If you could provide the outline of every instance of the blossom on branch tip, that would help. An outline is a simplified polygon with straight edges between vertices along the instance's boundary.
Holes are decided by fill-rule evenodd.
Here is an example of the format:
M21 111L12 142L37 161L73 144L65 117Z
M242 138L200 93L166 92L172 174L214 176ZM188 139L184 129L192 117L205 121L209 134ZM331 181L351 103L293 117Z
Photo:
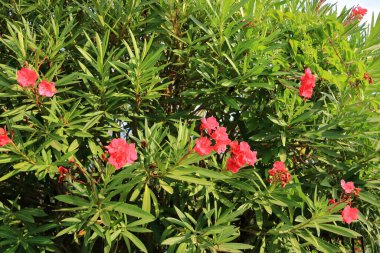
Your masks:
M219 154L224 153L227 147L227 145L229 145L231 141L229 138L225 127L219 127L215 129L215 131L211 134L211 138L215 140L214 150Z
M127 164L132 164L136 159L137 161L137 152L135 148L135 144L128 144L124 139L120 138L116 138L111 141L109 145L104 147L108 150L110 156L108 160L108 162L112 165L118 170Z
M0 147L6 145L11 142L11 140L8 136L8 132L4 129L6 128L0 128Z
M210 134L211 132L219 127L219 124L216 119L217 118L211 117L207 118L202 118L201 120L201 124L200 129L203 130L207 130L207 133Z
M39 84L38 89L39 95L47 97L51 97L55 95L57 91L57 88L56 90L54 82L49 82L45 80L44 80Z
M359 6L357 7L353 9L352 8L351 18L357 18L358 20L362 20L364 16L365 15L366 15L367 11L368 10Z
M235 173L242 167L246 165L249 165L254 166L255 163L257 158L257 152L251 150L249 145L248 143L243 141L240 144L236 141L234 141L230 143L231 152L231 156L227 161L227 169L230 170Z
M371 77L369 73L365 72L363 76L364 80L367 80L369 84L373 84L373 82L374 82L372 77Z
M306 98L311 98L312 96L313 90L315 86L316 78L312 73L310 69L308 68L306 68L303 76L301 76L301 84L299 88L299 95Z
M196 144L194 149L200 156L209 155L213 150L212 144L211 140L206 137L201 137L196 140Z
M38 78L37 74L34 70L27 68L23 68L17 72L17 81L22 87L26 87L30 86L33 87Z
M346 192L345 193L349 194L354 191L355 187L353 182L347 182L346 184L345 180L342 179L341 181L341 185L342 189Z
M353 221L357 220L358 219L358 215L359 211L357 208L351 208L351 206L347 205L342 212L342 219L345 223L349 224Z
M285 166L284 162L280 161L276 161L273 165L273 168L267 171L270 176L269 182L272 183L277 182L281 182L281 186L284 187L289 183L292 177L288 170Z
M239 171L241 167L233 157L231 157L227 159L227 169L233 172L233 173L237 173Z
M66 177L66 176L68 173L69 172L68 169L62 166L59 166L58 171L60 175L58 179L58 183L61 183Z

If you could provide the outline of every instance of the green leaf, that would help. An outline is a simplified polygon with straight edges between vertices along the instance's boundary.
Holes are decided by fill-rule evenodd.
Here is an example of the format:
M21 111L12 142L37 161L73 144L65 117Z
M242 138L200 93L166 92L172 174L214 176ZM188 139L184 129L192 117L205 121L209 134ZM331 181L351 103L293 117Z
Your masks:
M173 237L165 239L161 244L164 245L174 245L178 244L182 242L186 239L186 236L176 236L178 237Z
M126 236L133 242L136 247L142 251L147 253L148 252L145 246L141 240L133 234L128 231L123 231L122 233Z
M329 224L318 224L319 228L323 230L327 231L340 235L347 237L354 238L360 237L362 236L358 233L352 230L347 228Z
M150 213L151 211L151 205L150 190L147 184L145 186L144 195L143 193L143 198L142 209L147 212Z
M175 180L185 181L186 182L200 185L211 186L213 185L213 183L208 181L207 180L194 177L188 176L181 176L177 175L167 174L166 177L171 178Z
M86 208L92 205L86 200L77 196L69 195L57 195L59 196L55 196L55 197L57 200L67 204L75 205L76 206Z
M103 204L107 207L106 208L120 212L132 216L140 218L152 220L152 221L155 219L153 215L134 205L129 204L125 203L117 202L109 202Z
M219 245L215 248L219 251L234 252L239 253L237 252L242 252L241 250L251 249L254 247L248 244L238 243L224 243Z
M377 207L380 207L380 202L378 198L374 195L371 193L367 191L361 191L359 195L359 198L364 201L369 203Z

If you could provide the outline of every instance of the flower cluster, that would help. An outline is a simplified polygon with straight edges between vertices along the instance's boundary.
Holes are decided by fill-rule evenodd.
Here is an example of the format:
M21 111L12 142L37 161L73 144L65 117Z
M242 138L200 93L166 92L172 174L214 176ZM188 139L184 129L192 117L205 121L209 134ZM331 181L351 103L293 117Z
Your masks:
M219 154L226 152L227 147L231 142L228 136L226 127L220 127L218 122L213 116L208 118L202 118L201 123L200 129L205 132L208 137L204 136L196 140L196 145L194 149L200 156L209 155L213 150ZM212 138L214 141L214 146L211 140Z
M315 86L316 78L312 73L310 69L308 68L306 68L303 76L301 76L301 85L299 88L299 95L308 99L312 97L313 90Z
M8 136L8 133L5 128L0 128L0 147L4 146L5 145L6 145L11 142L11 140Z
M196 140L196 144L193 151L197 152L200 156L209 155L213 150L219 154L226 152L228 145L230 148L230 156L227 160L227 169L235 173L239 171L242 166L249 165L253 166L256 160L256 152L251 150L249 144L246 142L241 142L240 145L238 141L231 141L228 136L226 127L221 127L217 121L213 116L208 118L204 118L201 120L201 124L200 128L202 132L202 136ZM204 133L207 136L203 136Z
M353 193L355 197L358 197L360 192L360 188L356 188L353 182L347 182L346 184L345 180L341 180L341 186L344 191L346 194L346 197L350 197L348 196L347 195L348 195L352 193Z
M58 172L60 175L58 179L58 183L62 183L63 181L67 176L69 172L70 171L66 168L62 166L59 166L58 171Z
M351 14L350 19L355 19L362 20L364 16L365 15L366 15L367 11L368 10L359 6L353 9L352 10Z
M273 168L267 171L270 176L269 181L271 184L274 183L281 182L281 186L284 187L289 183L291 179L291 175L288 171L288 170L285 166L284 162L280 161L276 161L273 165Z
M334 204L347 203L347 205L343 210L341 214L343 222L349 224L353 221L357 220L359 211L357 208L350 207L352 206L352 195L354 195L354 197L358 197L361 189L360 188L356 188L353 182L346 182L342 178L341 182L341 186L343 190L343 191L340 197L339 201L336 202L335 199L328 200L330 204Z
M104 147L107 149L110 156L108 160L108 162L112 165L118 170L127 164L132 164L136 159L137 161L137 153L135 148L135 144L128 144L125 140L121 138L117 138L112 140L109 145Z
M256 151L251 151L248 143L243 141L243 142L238 143L238 141L234 141L230 143L231 152L231 156L228 158L227 163L227 168L233 172L234 173L239 172L240 168L246 165L250 165L253 166L256 161L256 157L257 153Z
M35 85L38 78L37 73L33 70L29 68L23 68L17 72L17 80L18 84L24 88L29 88L27 87L35 88ZM55 87L55 83L53 82L49 82L45 80L42 80L38 86L38 94L42 96L48 97L52 97L56 94L57 90Z
M369 84L373 84L374 83L373 79L370 75L370 74L366 72L363 76L364 80L367 80Z

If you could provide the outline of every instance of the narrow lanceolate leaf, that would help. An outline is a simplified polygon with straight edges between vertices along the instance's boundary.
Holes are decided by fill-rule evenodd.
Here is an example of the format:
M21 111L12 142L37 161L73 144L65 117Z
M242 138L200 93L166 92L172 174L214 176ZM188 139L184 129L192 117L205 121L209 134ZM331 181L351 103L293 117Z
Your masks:
M145 219L154 220L154 216L151 214L145 211L137 206L130 204L119 202L109 202L105 204L107 209L114 210L118 212L126 214L132 216Z
M187 236L180 236L176 237L173 237L165 239L161 244L164 245L175 245L180 243L184 241L186 237Z
M143 200L142 209L147 212L150 213L151 211L151 205L150 190L148 186L149 185L145 185L145 188L143 196Z
M132 241L132 242L136 247L142 251L147 253L148 252L144 244L137 236L133 234L128 231L123 231L122 233Z
M68 204L73 205L80 207L87 207L91 206L90 202L89 202L86 200L77 196L69 195L59 195L55 197L58 201Z
M377 196L372 194L372 193L364 191L362 191L361 193L360 191L359 198L362 200L371 204L375 206L380 207L380 200Z
M326 224L318 224L318 227L323 230L331 232L342 236L347 237L356 238L361 236L362 235L350 229L344 227L336 226L338 225Z
M216 250L224 252L239 253L244 251L241 250L246 250L251 249L254 247L248 244L238 243L224 243L215 247Z
M207 186L211 186L214 184L211 182L207 181L207 180L195 177L187 176L181 176L177 175L167 174L166 177L177 180L182 181L188 182L189 183L203 185Z

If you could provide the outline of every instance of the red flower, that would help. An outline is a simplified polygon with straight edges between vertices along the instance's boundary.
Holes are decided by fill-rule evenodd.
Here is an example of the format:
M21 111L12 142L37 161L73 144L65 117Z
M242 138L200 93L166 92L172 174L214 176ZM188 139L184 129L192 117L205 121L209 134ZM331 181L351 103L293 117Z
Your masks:
M6 145L11 142L11 140L8 136L8 134L6 130L4 129L6 128L0 128L0 147Z
M329 202L330 204L334 204L336 202L334 198L330 199Z
M362 20L363 16L366 15L367 11L367 9L363 8L359 6L353 9L352 10L352 14L351 14L353 18L357 18L358 20Z
M228 138L228 134L226 132L226 128L224 127L219 127L212 133L211 138L213 138L215 141L214 150L219 154L223 153L226 149L228 144L230 144L231 140Z
M227 169L233 172L233 173L237 173L240 169L241 167L233 157L231 157L227 159Z
M104 147L108 150L110 156L109 160L108 158L109 163L115 167L117 171L118 170L127 164L132 164L136 159L137 161L137 153L135 148L135 144L128 144L125 140L121 138L117 138L112 140L109 145Z
M196 145L194 149L198 154L202 156L210 154L212 152L213 148L211 145L212 144L211 140L210 140L206 137L202 137L196 140Z
M301 85L299 89L299 95L304 97L307 98L311 98L312 96L314 86L315 88L316 77L314 76L309 68L307 68L306 70L305 68L305 72L304 76L301 77Z
M359 197L359 196L361 189L360 188L356 188L355 187L354 192L355 197Z
M345 180L341 180L341 185L342 189L346 192L344 193L350 194L355 188L355 187L353 182L347 182L346 184Z
M364 72L364 77L363 75L364 80L368 80L369 85L370 84L373 84L373 79L370 75L370 74L366 72L365 74Z
M68 174L68 169L64 168L63 166L59 166L58 171L60 175L58 179L58 183L60 183L65 179L67 174Z
M67 169L62 166L61 165L58 169L59 174L64 175L62 174L67 174L68 173L68 169Z
M352 208L348 205L347 205L342 212L342 219L345 223L349 224L353 221L354 221L358 219L358 214L359 210L356 208Z
M36 81L38 80L37 74L34 70L27 68L23 68L17 72L17 82L23 87L34 86Z
M107 150L105 153L101 155L102 160L105 162L106 162L108 158L106 154L108 154Z
M54 96L54 95L57 91L55 87L55 86L54 82L49 82L45 80L44 80L39 84L38 91L41 96L51 97Z
M271 168L273 169L268 170L268 174L273 177L277 174L277 170L275 168Z
M211 117L207 118L202 118L201 123L201 125L200 129L203 130L207 130L208 134L212 133L210 132L212 131L219 127L219 124L216 119L217 118Z

